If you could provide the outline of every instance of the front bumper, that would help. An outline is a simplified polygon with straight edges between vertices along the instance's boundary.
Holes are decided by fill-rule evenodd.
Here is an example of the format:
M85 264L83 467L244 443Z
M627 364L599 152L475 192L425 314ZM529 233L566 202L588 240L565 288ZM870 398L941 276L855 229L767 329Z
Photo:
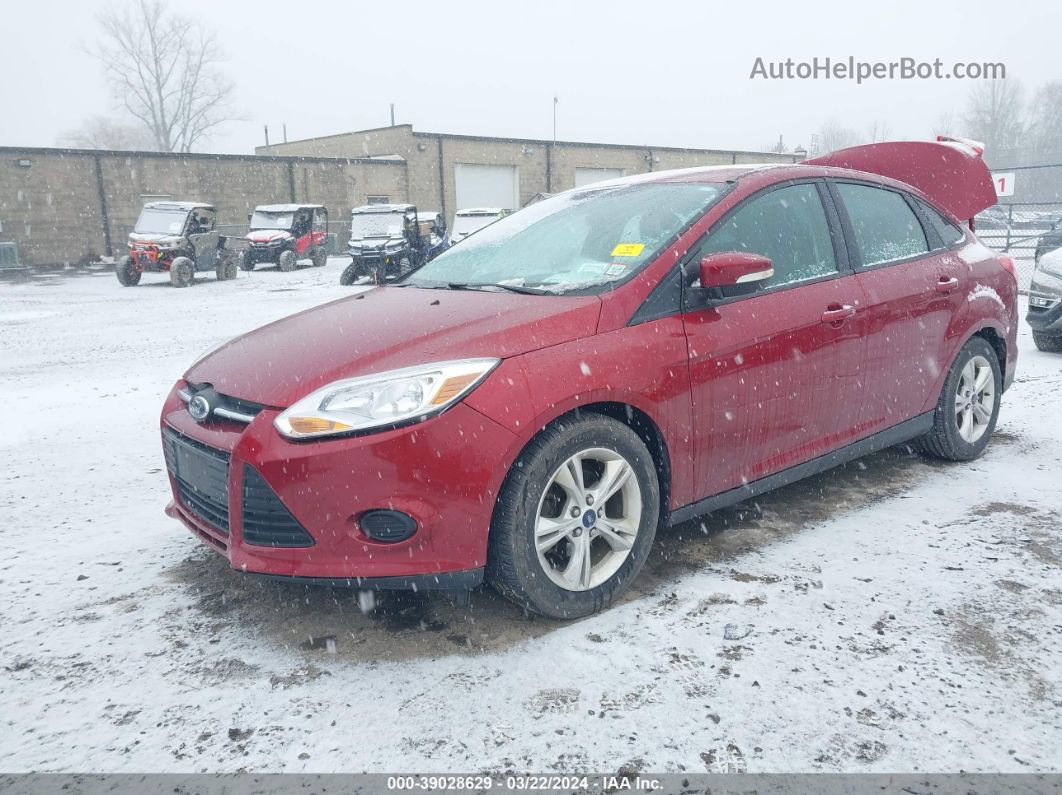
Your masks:
M278 411L265 408L248 424L222 419L199 424L190 415L174 389L164 405L161 426L228 458L222 501L228 516L208 522L209 512L182 498L178 480L168 466L174 500L165 511L226 558L235 570L307 583L372 588L451 588L475 586L482 580L491 514L504 474L499 452L513 448L514 434L463 403L430 420L407 427L360 436L296 443L284 439L272 426ZM250 467L313 539L312 547L278 548L250 543L244 533L244 481ZM384 543L369 539L360 528L359 516L369 510L399 510L415 518L418 530L404 542Z
M1029 309L1026 316L1026 321L1033 330L1041 333L1062 335L1062 278L1037 268L1034 272L1029 291Z
M246 255L251 263L276 263L279 259L280 253L284 250L284 246L278 243L274 244L252 244L248 246Z

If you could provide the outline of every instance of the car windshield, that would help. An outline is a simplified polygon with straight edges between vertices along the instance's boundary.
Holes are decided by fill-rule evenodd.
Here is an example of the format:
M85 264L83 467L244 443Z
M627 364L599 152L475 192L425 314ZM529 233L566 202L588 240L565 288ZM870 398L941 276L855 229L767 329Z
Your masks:
M361 213L352 215L351 228L351 238L357 239L368 238L378 238L401 237L403 233L403 221L404 215L400 213Z
M497 220L498 216L493 214L478 214L474 215L459 215L455 218L453 230L453 236L457 238L469 235Z
M642 268L675 239L687 225L706 210L722 193L722 185L695 183L652 183L611 186L565 193L537 203L489 225L455 247L438 256L406 279L404 283L425 288L450 286L527 288L555 294L599 288L624 279Z
M256 210L253 214L250 223L250 230L267 229L291 229L294 214L289 212L269 212Z
M187 211L181 210L168 210L149 208L144 208L137 220L134 231L141 234L178 235L182 233L187 215Z

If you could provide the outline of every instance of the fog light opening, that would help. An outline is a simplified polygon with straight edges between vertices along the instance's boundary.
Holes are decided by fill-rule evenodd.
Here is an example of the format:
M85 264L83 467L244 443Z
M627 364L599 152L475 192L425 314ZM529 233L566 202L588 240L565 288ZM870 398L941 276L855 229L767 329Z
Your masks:
M373 541L384 543L395 543L403 541L411 537L417 531L417 524L413 517L400 511L388 510L375 510L364 513L359 520L359 526L366 537Z

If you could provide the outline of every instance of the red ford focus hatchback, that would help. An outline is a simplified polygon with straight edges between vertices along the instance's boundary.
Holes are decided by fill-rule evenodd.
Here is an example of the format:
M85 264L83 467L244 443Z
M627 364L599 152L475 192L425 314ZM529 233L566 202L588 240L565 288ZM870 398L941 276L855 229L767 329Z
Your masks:
M228 342L197 361L175 386L162 411L162 437L174 499L167 510L243 572L356 588L469 588L487 578L502 594L548 617L577 617L609 605L639 573L658 530L899 442L915 439L928 454L957 462L979 456L988 442L1016 364L1016 280L1012 262L989 251L972 233L968 220L996 199L979 150L963 142L881 144L857 147L799 165L714 167L646 174L569 191L521 210L464 240L405 279L292 316Z

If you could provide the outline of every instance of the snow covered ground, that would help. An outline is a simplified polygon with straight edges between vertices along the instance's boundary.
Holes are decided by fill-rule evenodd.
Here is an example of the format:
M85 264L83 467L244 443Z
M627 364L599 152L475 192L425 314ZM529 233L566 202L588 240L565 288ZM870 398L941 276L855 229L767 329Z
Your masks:
M161 512L169 497L156 424L162 397L186 365L211 344L283 315L350 293L337 284L342 260L320 270L262 271L178 291L150 274L137 289L121 289L111 274L42 277L0 287L0 451L0 527L5 549L0 565L0 771L97 771L616 771L622 767L651 771L1056 771L1062 769L1062 420L1062 357L1036 353L1023 325L1018 382L1005 396L999 429L986 457L970 465L941 465L896 448L708 518L663 532L647 569L624 602L597 616L567 624L532 619L487 591L462 608L438 597L392 596L373 615L361 615L349 593L262 582L229 572L221 559Z

